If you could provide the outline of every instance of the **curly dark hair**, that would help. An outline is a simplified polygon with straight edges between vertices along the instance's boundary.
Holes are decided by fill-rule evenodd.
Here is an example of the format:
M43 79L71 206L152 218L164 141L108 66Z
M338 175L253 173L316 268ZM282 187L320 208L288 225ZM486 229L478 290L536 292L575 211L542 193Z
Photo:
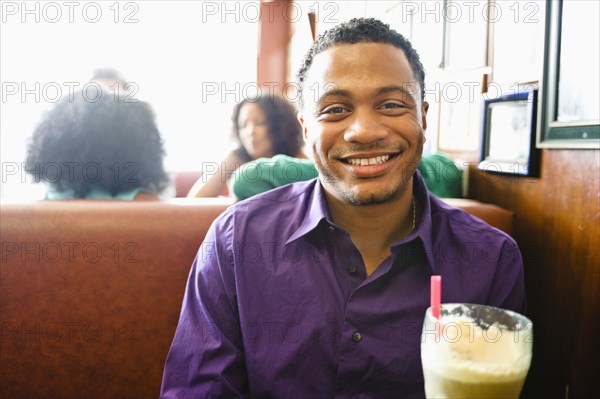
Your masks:
M59 191L73 190L76 198L84 198L94 188L99 188L113 195L129 190L140 188L148 192L158 194L169 184L169 177L163 168L163 160L165 152L154 114L149 104L135 99L131 99L106 91L100 91L96 98L89 99L83 91L78 91L72 96L61 99L50 111L46 113L34 131L28 144L25 168L27 173L31 174L36 182L44 181L54 184Z
M425 75L424 68L416 51L405 37L389 27L389 25L373 18L354 18L347 22L342 23L326 31L317 37L309 51L306 55L298 72L297 76L299 87L299 93L300 107L304 107L302 92L305 79L316 55L336 45L343 44L370 43L379 43L390 44L402 50L407 58L411 66L416 79L419 84L421 91L421 97L424 101L425 95Z
M247 161L253 160L241 143L238 122L240 111L244 104L249 103L257 104L265 115L266 121L268 128L268 135L272 143L273 155L282 154L290 156L296 156L300 151L303 145L302 127L297 119L297 112L294 106L280 96L271 94L267 96L260 96L251 98L247 98L243 100L235 106L231 117L232 123L232 136L240 145L237 151L242 158Z

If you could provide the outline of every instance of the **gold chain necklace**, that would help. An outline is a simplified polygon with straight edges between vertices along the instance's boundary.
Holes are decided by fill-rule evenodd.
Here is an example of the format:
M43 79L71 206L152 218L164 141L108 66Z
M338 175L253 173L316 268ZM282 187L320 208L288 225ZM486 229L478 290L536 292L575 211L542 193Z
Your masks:
M414 231L416 224L416 205L414 196L413 194L412 201L412 222L412 227L411 231Z

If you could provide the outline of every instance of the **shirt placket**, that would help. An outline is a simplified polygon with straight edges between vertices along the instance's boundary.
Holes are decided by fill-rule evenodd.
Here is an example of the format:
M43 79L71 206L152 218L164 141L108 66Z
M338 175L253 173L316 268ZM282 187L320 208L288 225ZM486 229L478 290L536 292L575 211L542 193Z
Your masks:
M367 278L364 263L358 250L352 243L348 235L329 226L330 236L337 234L337 244L332 248L335 259L335 269L338 281L346 299L344 316L340 331L340 341L335 390L335 397L347 397L348 387L357 383L357 379L365 378L364 374L359 376L354 370L361 369L367 372L368 368L367 362L370 342L367 323L358 315L357 308L364 308L366 297L360 293L361 287L370 282ZM385 262L391 262L390 258Z

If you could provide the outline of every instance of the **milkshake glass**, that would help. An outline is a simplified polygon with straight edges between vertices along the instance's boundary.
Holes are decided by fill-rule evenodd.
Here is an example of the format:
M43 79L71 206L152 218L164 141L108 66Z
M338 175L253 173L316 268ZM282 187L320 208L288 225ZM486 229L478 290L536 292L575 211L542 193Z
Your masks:
M427 309L422 333L421 348L422 365L425 379L426 398L518 398L530 365L533 339L533 326L529 319L517 313L499 308L481 305L457 304L441 304L439 320L432 316L431 308Z

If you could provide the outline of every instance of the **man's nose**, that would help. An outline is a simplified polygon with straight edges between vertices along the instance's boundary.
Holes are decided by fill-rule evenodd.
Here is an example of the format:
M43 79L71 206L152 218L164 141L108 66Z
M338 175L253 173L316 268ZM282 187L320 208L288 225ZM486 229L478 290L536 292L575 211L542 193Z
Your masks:
M344 139L349 142L356 142L367 143L381 140L387 137L389 133L387 126L382 124L375 112L367 111L361 111L357 110L355 113L354 119L350 125L349 125L344 134Z

